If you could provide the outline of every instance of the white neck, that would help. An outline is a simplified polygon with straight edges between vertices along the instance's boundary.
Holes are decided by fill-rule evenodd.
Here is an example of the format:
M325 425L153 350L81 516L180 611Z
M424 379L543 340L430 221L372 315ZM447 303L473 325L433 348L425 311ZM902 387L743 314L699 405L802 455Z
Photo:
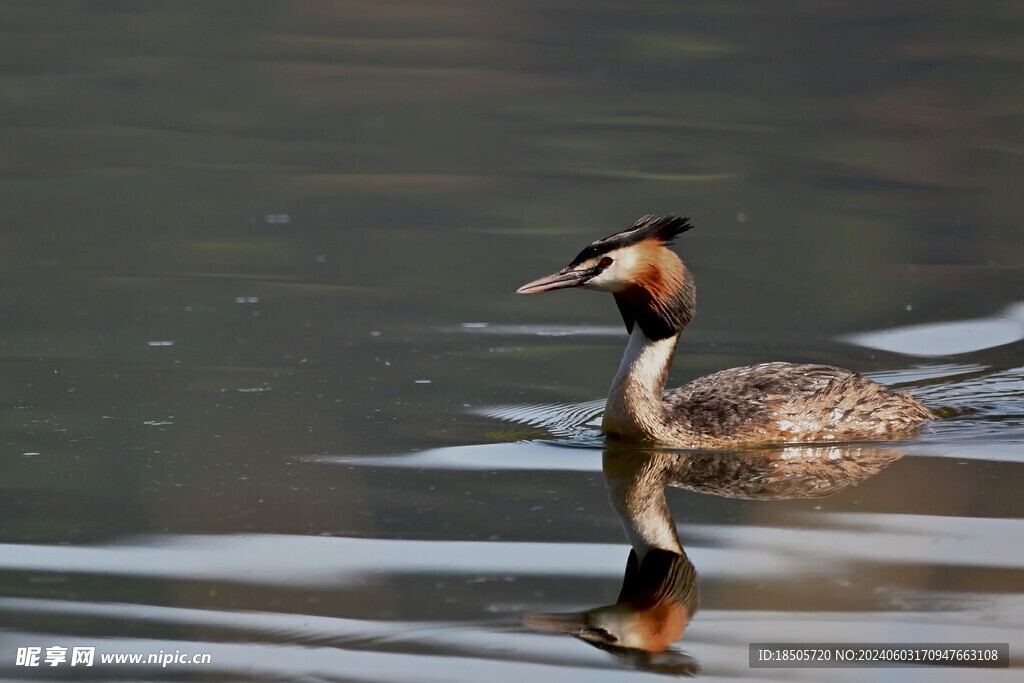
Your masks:
M627 537L637 555L638 561L642 563L650 549L660 549L678 553L682 550L675 524L668 507L663 487L646 493L650 498L641 501L635 500L630 501L636 508L631 510L620 510L620 519Z
M603 420L603 428L606 433L623 438L645 440L657 439L665 430L662 396L666 379L678 339L678 335L656 341L649 340L639 326L634 325L625 351L618 370L610 389Z
M603 458L602 465L610 500L620 519L628 539L641 563L651 549L661 549L676 553L682 553L675 523L668 508L665 493L668 472L664 455L639 453L629 449L607 449Z

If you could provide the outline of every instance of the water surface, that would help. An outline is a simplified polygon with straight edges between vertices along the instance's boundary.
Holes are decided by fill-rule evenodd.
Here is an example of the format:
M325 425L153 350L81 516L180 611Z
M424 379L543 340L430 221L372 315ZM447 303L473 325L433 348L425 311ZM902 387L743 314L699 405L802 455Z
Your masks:
M9 680L623 681L692 674L726 680L877 681L878 670L749 670L748 642L1007 642L1019 668L1024 614L1020 483L1024 474L1024 211L1019 196L1024 140L1019 39L1024 17L1016 3L808 5L801 3L290 2L138 3L114 1L63 4L7 3L0 9L0 265L0 458L0 677ZM915 393L945 416L914 439L871 452L885 465L823 496L800 496L805 474L780 497L735 480L672 481L666 505L698 579L699 606L668 656L629 658L523 622L527 615L578 612L617 602L629 551L622 521L609 501L598 415L626 337L610 298L581 292L515 298L517 285L563 266L587 242L624 228L644 213L688 214L696 225L677 245L698 283L699 313L683 338L671 385L729 366L772 360L824 362L852 368ZM211 664L19 668L18 647L90 645L105 653L209 652ZM784 467L820 462L861 463L858 445L797 453ZM961 681L963 670L900 669L885 680ZM1015 668L971 673L971 680L1016 680Z

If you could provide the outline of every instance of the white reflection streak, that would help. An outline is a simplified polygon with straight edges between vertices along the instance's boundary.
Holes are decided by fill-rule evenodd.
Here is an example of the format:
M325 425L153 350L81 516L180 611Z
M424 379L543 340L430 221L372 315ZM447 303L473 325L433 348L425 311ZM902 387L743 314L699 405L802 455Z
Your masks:
M550 575L557 574L603 578L618 578L627 549L622 544L540 543L392 540L258 534L231 536L146 536L127 539L124 544L103 546L0 545L0 569L24 571L94 573L182 580L226 581L247 584L336 587L361 582L366 576L392 572L411 572L509 576ZM790 575L801 570L800 562L769 550L754 550L744 554L762 575ZM747 572L731 563L728 550L705 548L693 551L692 555L701 561L702 570L717 574L739 576Z
M968 320L913 325L845 336L841 340L860 346L914 356L930 357L974 352L1015 342L1024 339L1024 302L1011 305L995 316Z
M310 537L266 534L230 536L151 536L131 539L131 545L88 546L0 545L0 569L27 571L109 573L114 575L234 581L241 583L335 586L387 571L447 572L456 574L618 576L624 552L622 544L429 541ZM1022 523L1018 520L890 514L837 513L805 519L811 528L797 529L743 525L730 526L684 525L679 528L682 539L714 537L716 549L686 544L694 562L706 576L812 575L831 571L839 564L853 560L863 561L1024 568L1024 546L1007 541L1021 535Z
M534 442L516 442L441 448L400 455L358 456L324 454L305 456L306 460L320 463L387 468L438 469L497 471L570 471L599 473L601 469L601 451L597 449L573 449Z
M181 642L181 648L212 653L212 664L189 668L197 676L207 676L216 671L237 676L244 673L244 679L350 681L444 681L452 683L507 682L568 680L579 672L568 667L580 665L581 659L569 660L565 666L474 657L388 652L384 658L379 651L346 649L289 644L202 642ZM88 637L87 642L101 652L139 653L144 655L173 646L175 641L141 639ZM61 637L51 633L21 632L18 637L0 640L6 651L13 651L10 646L57 642ZM607 669L585 668L585 680L600 683L617 683L623 680L622 671ZM110 669L106 671L114 680L125 680ZM124 669L134 675L142 669Z
M344 647L347 641L354 640L364 643L377 641L390 647L403 643L430 644L438 648L474 650L499 656L507 651L507 643L503 634L496 635L486 629L486 623L442 621L382 620L368 620L297 613L217 610L128 603L102 603L32 598L0 598L0 608L6 612L59 617L88 617L191 627L197 626L237 631L278 641L286 634L290 641L298 643L321 641ZM520 645L528 644L529 651L535 655L546 649L552 656L563 652L556 640L528 632L516 635ZM505 622L490 622L501 625Z
M527 336L550 337L578 336L597 337L625 337L624 328L620 326L580 325L494 324L479 322L467 322L455 327L441 327L441 331L450 332L507 336Z
M546 574L562 572L604 577L618 575L624 552L621 546L609 544L564 544L403 540L344 538L265 534L225 536L181 535L132 537L116 545L80 546L21 544L0 544L0 569L34 571L107 573L175 579L195 579L292 585L335 585L388 570L401 571L513 574Z
M741 526L705 526L700 528L720 541L741 547L755 549L766 547L795 556L829 558L832 563L855 561L885 563L916 563L968 567L1024 568L1024 545L1012 542L1024 532L1024 522L1015 519L983 518L895 514L832 513L824 517L812 514L803 515L804 522L817 528L799 529Z

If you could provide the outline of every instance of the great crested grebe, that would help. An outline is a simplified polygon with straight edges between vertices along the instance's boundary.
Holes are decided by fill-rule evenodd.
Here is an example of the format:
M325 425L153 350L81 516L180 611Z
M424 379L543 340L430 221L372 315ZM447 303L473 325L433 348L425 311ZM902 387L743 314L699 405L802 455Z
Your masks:
M872 477L903 456L887 446L832 444L825 446L793 446L720 452L637 449L627 444L610 444L603 453L602 467L609 498L631 545L621 589L615 604L569 613L534 613L525 615L523 624L534 629L570 634L594 646L631 659L640 668L696 673L696 663L665 652L682 635L700 606L699 577L682 544L666 496L666 486L719 496L753 500L786 500L827 497Z
M630 337L607 400L602 426L607 435L626 440L652 441L677 447L716 449L766 443L880 439L909 432L936 415L908 394L893 391L854 372L831 366L774 362L719 371L666 393L665 384L679 336L695 312L695 282L678 256L668 246L676 236L692 227L688 218L644 216L632 227L588 245L562 270L519 287L517 294L532 294L573 287L612 292Z

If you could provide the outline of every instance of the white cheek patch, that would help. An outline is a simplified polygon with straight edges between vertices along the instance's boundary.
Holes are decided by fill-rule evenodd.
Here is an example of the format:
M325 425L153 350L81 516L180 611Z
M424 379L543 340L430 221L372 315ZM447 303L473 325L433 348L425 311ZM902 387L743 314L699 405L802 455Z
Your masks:
M583 287L601 291L614 292L623 291L635 283L635 275L637 255L633 249L619 249L603 255L613 259L613 263L602 272L587 282Z

